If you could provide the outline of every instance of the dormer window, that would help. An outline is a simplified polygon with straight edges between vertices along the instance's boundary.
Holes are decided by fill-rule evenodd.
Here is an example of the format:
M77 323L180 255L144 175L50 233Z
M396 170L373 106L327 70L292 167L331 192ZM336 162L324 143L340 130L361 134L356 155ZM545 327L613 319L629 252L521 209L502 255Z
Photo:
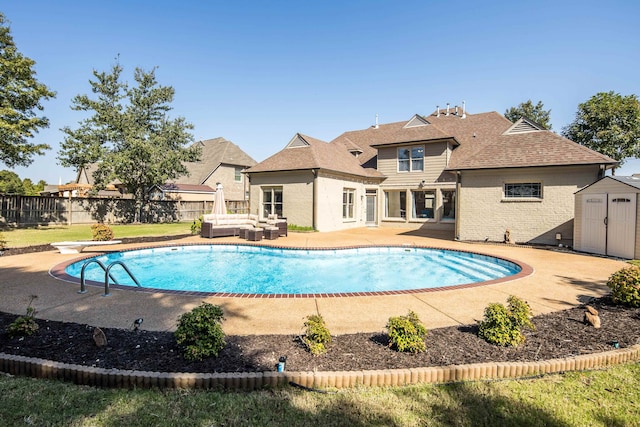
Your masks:
M424 146L415 146L413 147L408 147L398 148L397 152L398 164L398 172L415 172L417 171L422 172L424 168Z
M363 152L362 150L358 149L352 149L348 151L355 157L358 158L360 154L364 153Z

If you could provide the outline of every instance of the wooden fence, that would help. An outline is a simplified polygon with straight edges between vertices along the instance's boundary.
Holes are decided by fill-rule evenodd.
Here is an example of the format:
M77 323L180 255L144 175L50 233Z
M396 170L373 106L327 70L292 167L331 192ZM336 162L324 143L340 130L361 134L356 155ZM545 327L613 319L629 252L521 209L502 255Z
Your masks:
M0 226L24 227L53 224L57 225L88 224L97 222L114 223L127 223L132 222L136 219L135 210L135 202L130 199L102 198L72 198L8 195L0 195ZM212 212L213 201L151 201L144 207L141 222L159 222L192 221L203 214ZM248 201L227 201L227 210L231 213L248 213Z

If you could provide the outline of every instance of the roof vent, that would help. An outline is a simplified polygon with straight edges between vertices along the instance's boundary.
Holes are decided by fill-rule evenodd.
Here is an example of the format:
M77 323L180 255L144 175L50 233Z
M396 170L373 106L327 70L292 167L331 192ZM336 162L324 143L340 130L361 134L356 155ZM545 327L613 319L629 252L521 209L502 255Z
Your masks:
M440 117L440 109L438 104L436 107L437 112L436 117Z
M462 114L461 118L466 118L466 105L465 101L462 101Z
M450 114L450 105L451 104L447 103L446 116L449 116Z
M374 128L377 129L379 128L379 124L378 119L379 119L378 114L376 114L375 123L375 124Z

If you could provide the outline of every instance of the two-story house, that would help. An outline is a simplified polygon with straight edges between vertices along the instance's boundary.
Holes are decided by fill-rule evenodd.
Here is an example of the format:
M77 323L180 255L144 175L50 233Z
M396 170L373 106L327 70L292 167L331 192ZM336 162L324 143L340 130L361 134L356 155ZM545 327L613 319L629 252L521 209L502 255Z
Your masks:
M200 161L184 163L188 174L179 178L174 181L155 186L151 191L151 199L166 200L197 201L212 201L218 182L223 184L226 199L233 201L247 201L249 187L243 172L257 162L232 142L221 137L196 142L192 145L199 147L201 151ZM78 171L75 184L64 186L75 190L82 189L86 196L93 186L94 181L93 174L97 168L94 163ZM99 193L101 197L127 196L123 189L118 190L118 181L109 185L107 189Z
M515 242L555 244L561 242L569 245L573 235L574 193L604 175L604 171L616 164L614 160L570 141L523 118L514 124L497 112L467 114L462 107L446 108L426 116L415 115L407 121L372 126L363 130L345 132L329 143L298 134L281 151L246 171L251 183L250 211L263 217L272 212L288 218L290 224L312 227L321 232L371 225L417 229L450 230L460 240L504 241L506 233Z

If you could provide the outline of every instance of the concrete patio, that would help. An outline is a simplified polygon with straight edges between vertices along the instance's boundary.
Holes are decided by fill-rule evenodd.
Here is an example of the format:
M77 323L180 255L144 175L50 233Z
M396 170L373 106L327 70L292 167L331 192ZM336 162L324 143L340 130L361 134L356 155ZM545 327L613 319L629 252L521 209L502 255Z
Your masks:
M325 319L332 334L383 331L389 317L406 314L408 310L414 310L429 329L447 326L473 323L482 318L484 309L491 302L506 302L508 295L515 295L528 301L535 315L565 309L608 293L606 282L610 274L625 266L624 261L587 255L546 249L496 244L465 243L453 241L448 232L438 235L395 229L360 228L352 230L327 233L291 233L285 237L259 244L302 248L351 246L379 244L410 245L465 250L518 260L532 267L533 273L529 277L471 288L397 295L333 298L291 298L275 299L203 297L113 289L110 297L102 297L105 288L89 286L86 294L77 294L80 285L59 280L49 276L49 269L66 260L78 258L78 254L61 254L56 250L20 255L0 257L0 311L23 314L32 296L37 296L33 303L39 318L80 323L103 327L130 328L134 319L143 318L142 330L174 330L179 315L206 301L223 307L226 319L223 325L226 334L296 334L301 331L306 316L319 312ZM171 241L172 245L216 242L247 243L236 237L209 239L195 236ZM85 250L85 255L104 250L118 250L137 246L120 244L110 247L93 247Z

